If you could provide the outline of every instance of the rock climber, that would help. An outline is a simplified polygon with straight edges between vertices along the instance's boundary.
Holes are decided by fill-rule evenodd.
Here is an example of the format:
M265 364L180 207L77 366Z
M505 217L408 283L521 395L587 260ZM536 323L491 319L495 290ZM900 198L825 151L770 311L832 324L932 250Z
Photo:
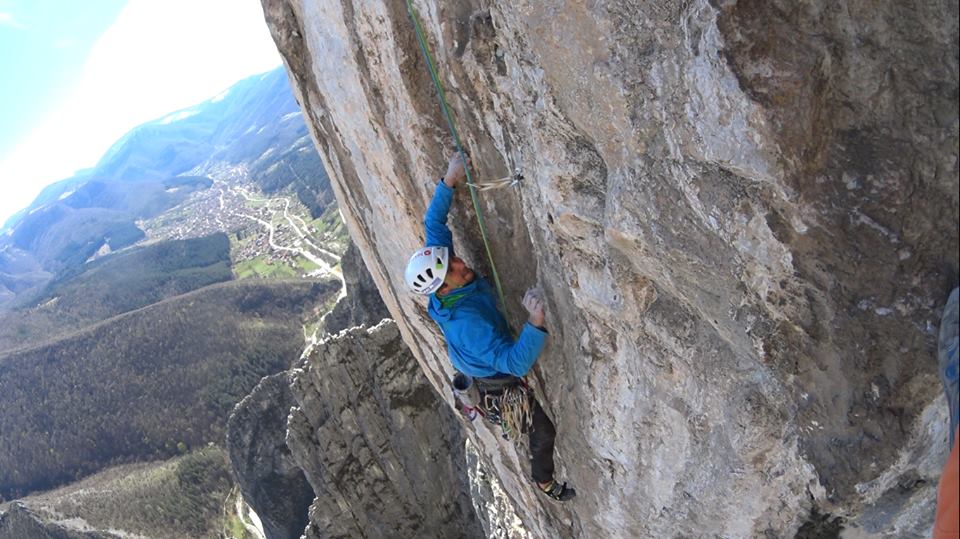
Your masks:
M529 316L518 337L514 339L506 319L498 309L493 289L487 280L479 276L460 258L453 254L452 234L446 223L456 187L466 179L464 157L455 151L450 157L445 175L438 182L425 216L426 246L413 254L406 269L405 281L414 292L429 296L429 314L442 330L447 343L448 354L455 369L473 378L480 395L480 410L489 421L505 426L501 418L511 413L507 401L525 406L527 419L518 427L529 435L532 478L542 492L556 500L567 501L575 496L575 490L566 484L555 480L553 455L556 430L553 424L522 379L534 364L546 341L544 301L536 291L528 291L522 302ZM520 394L520 400L507 398Z

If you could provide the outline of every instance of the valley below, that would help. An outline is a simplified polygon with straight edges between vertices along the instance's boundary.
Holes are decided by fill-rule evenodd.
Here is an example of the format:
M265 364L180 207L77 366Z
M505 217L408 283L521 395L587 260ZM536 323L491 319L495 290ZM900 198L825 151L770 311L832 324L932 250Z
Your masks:
M196 106L188 127L172 122L138 128L109 151L97 168L53 185L8 224L0 239L0 470L0 537L265 537L258 517L242 498L223 448L227 418L234 406L265 376L288 370L322 331L322 320L346 291L340 261L350 243L319 160L281 69L237 84L226 99ZM171 164L163 156L189 143L199 124L211 132L226 132L223 144L209 154L191 153ZM256 110L254 117L237 118L237 111Z

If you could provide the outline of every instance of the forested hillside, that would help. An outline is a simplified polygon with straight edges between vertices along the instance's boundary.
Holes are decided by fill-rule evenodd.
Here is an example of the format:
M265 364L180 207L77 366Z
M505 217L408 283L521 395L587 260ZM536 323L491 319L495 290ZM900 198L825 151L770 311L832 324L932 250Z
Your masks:
M0 536L20 539L96 537L118 537L123 532L158 538L217 538L227 534L235 539L255 538L240 519L229 511L237 498L231 495L232 484L226 454L217 447L208 446L169 460L120 465L70 485L30 497L0 520ZM110 534L87 531L91 529L112 530Z
M12 312L0 313L0 352L26 345L36 345L104 319L211 284L231 279L230 244L226 234L220 233L205 237L156 243L95 260L81 267L83 273L58 279L36 294L21 298L21 302L29 306Z
M0 355L0 471L0 495L9 498L69 482L116 462L172 456L210 442L221 443L227 416L234 404L247 394L263 376L288 368L303 349L303 323L318 318L320 309L337 295L339 282L332 280L318 283L245 281L214 285L119 316L54 343Z

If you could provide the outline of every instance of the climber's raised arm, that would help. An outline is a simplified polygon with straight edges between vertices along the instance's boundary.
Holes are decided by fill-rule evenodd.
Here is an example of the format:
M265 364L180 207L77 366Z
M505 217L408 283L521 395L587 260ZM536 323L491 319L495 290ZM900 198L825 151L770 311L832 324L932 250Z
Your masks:
M466 174L463 164L463 160L458 152L454 152L449 158L447 170L445 174L438 183L425 215L424 222L426 235L425 246L430 247L444 246L452 250L452 234L447 225L447 217L453 198L455 188L464 181ZM471 161L467 158L468 167Z

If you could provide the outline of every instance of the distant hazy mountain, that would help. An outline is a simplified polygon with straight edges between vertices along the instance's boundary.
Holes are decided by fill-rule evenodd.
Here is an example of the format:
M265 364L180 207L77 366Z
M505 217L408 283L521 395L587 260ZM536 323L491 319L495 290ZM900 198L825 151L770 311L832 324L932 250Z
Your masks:
M137 127L116 142L93 168L46 187L30 206L5 223L6 232L0 238L0 305L7 304L18 294L39 288L52 278L72 271L106 246L115 251L144 238L136 220L152 217L180 204L193 191L210 188L212 181L202 176L213 166L244 166L251 180L268 194L289 187L317 218L333 201L326 177L282 68L245 79L212 99Z
M307 135L298 105L292 95L285 72L279 68L266 74L245 79L219 95L198 105L169 114L160 119L137 127L112 146L95 167L94 175L100 178L131 181L164 179L185 173L207 161L234 163L250 162L271 148L285 145Z

